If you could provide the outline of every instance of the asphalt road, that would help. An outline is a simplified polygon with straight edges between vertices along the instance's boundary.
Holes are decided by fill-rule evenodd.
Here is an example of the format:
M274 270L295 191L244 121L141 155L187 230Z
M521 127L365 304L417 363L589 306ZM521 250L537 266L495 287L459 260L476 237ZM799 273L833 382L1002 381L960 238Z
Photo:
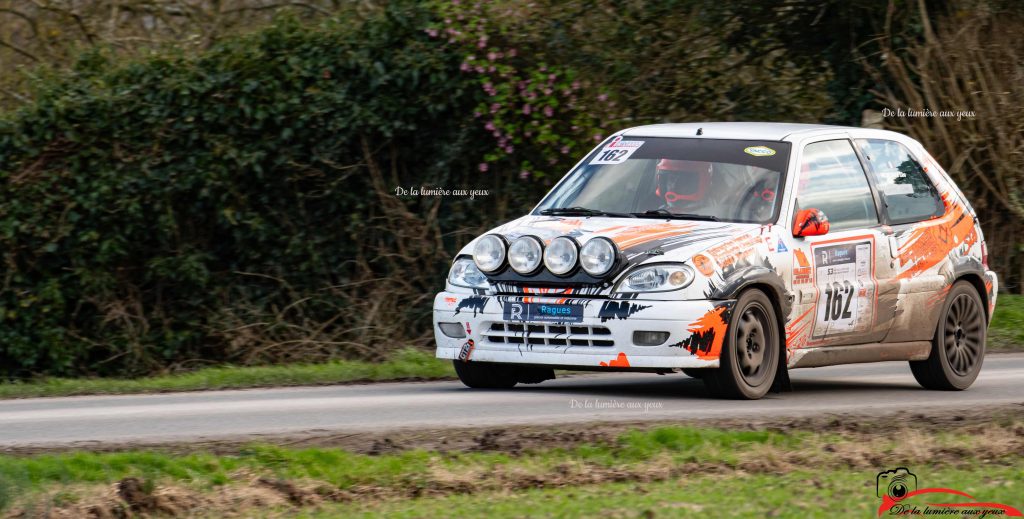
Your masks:
M794 392L770 395L761 401L726 401L707 398L701 382L682 375L618 374L579 375L510 390L469 390L457 382L398 383L150 395L52 398L0 401L0 447L40 446L89 443L187 441L270 434L379 431L404 429L607 421L731 419L843 414L935 413L1003 404L1024 403L1024 354L989 354L979 379L969 390L961 392L926 391L917 386L905 361L792 370Z

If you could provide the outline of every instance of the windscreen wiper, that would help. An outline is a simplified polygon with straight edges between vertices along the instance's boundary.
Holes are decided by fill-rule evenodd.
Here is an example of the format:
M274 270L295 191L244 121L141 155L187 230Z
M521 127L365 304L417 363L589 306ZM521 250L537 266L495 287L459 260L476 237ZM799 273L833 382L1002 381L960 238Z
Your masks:
M575 206L573 207L554 208L542 209L539 213L543 215L562 216L599 216L622 217L628 218L636 216L632 214L604 211L582 207Z
M631 213L634 217L649 218L684 219L689 220L720 221L718 217L712 215L708 215L685 213L674 213L665 209L653 209L643 212Z

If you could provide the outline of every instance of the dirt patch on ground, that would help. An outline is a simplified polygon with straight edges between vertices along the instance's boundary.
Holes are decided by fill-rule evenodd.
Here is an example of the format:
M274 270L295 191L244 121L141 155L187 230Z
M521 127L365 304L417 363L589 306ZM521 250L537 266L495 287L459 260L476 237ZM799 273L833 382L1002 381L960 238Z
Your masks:
M866 470L884 466L893 459L915 460L933 466L971 467L992 463L1019 463L1024 449L1024 405L939 415L907 415L897 417L836 417L781 420L700 422L685 424L744 430L826 433L808 437L796 447L765 443L741 450L730 462L675 457L668 451L644 460L613 465L573 458L539 464L529 454L556 448L571 448L588 442L612 445L625 430L646 429L679 422L624 424L596 424L553 427L500 428L399 432L374 438L361 435L314 435L290 440L293 446L336 446L375 456L410 449L430 449L438 454L427 472L410 474L384 486L357 484L341 487L321 481L294 481L278 479L270 475L242 471L230 475L229 481L212 489L199 489L176 483L150 482L130 477L111 485L75 488L73 500L43 494L6 512L5 518L52 517L90 517L99 518L215 516L220 517L245 517L254 513L285 516L329 503L362 502L488 492L517 492L529 489L565 487L620 482L642 483L677 479L692 475L783 474L798 470L812 471L824 466ZM507 452L515 458L524 457L525 462L500 465L460 464L456 470L442 461L454 452ZM231 443L212 443L221 452L233 452ZM190 445L188 451L207 450L201 445ZM185 449L165 444L164 449Z

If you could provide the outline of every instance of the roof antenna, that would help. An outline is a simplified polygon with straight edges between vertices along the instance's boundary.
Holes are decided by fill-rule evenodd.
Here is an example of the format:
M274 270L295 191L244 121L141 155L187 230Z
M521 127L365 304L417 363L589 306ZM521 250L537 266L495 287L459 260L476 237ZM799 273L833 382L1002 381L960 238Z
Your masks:
M703 134L703 130L702 128L698 128L696 134L698 136L704 135Z

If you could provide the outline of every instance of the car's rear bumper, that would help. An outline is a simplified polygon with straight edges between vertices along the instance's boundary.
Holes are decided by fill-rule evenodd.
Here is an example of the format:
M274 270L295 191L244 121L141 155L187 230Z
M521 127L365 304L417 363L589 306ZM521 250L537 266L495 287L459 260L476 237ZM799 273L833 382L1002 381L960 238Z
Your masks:
M985 271L985 282L989 307L988 312L988 319L990 324L995 309L998 292L998 282L999 282L997 274L993 271Z
M692 368L717 367L719 350L724 342L728 315L734 301L675 301L576 299L548 297L492 296L456 294L443 291L434 298L433 321L438 358L493 362L603 368ZM543 322L506 319L505 306L525 303L540 304L580 304L584 313L578 322ZM640 346L633 341L636 331L668 332L668 339L656 346ZM440 323L457 323L465 337L450 337L441 330Z

